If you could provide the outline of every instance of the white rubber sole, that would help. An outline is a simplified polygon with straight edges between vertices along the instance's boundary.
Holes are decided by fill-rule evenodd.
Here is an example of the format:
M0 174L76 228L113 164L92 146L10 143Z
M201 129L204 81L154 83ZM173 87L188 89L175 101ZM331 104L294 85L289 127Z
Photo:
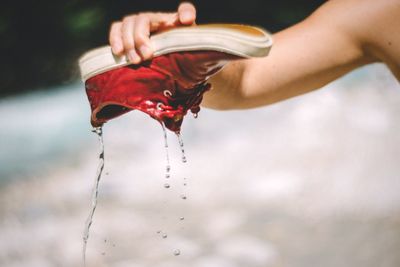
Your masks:
M150 39L154 50L154 57L174 52L191 51L205 50L218 51L246 58L267 56L273 43L271 35L266 31L261 28L243 25L229 24L210 24L206 25L194 26L176 28L152 35ZM79 59L79 63L82 80L84 81L98 74L123 66L132 64L126 56L116 56L113 54L110 46L104 46L87 52Z

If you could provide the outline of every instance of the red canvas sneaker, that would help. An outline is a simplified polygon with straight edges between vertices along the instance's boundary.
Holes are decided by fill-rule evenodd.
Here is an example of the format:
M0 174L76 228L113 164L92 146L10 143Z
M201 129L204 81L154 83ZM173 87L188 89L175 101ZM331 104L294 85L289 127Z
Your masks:
M132 110L139 110L146 113L163 124L172 131L179 132L184 117L189 109L194 115L199 112L203 94L209 89L208 79L230 61L245 58L266 56L272 44L272 40L269 34L262 29L243 25L217 25L217 24L176 28L151 36L151 41L154 48L154 58L137 65L131 64L125 56L119 57L113 55L109 46L96 49L88 52L81 57L79 61L82 78L85 82L86 90L92 111L91 123L94 127L98 127L109 120Z

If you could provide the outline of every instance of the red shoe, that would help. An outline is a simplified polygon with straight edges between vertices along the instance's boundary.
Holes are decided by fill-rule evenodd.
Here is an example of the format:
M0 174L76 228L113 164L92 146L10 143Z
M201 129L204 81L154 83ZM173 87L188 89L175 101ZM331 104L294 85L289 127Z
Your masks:
M203 94L211 87L206 81L227 63L232 60L245 58L266 56L272 44L271 36L261 29L242 25L205 25L199 26L177 28L151 36L151 41L155 51L153 59L137 65L132 65L125 56L117 57L113 55L109 46L100 48L90 51L81 57L79 61L82 77L85 82L86 90L92 111L91 122L92 126L98 127L109 120L132 110L141 110L162 123L171 131L179 132L184 117L189 109L194 115L199 112Z

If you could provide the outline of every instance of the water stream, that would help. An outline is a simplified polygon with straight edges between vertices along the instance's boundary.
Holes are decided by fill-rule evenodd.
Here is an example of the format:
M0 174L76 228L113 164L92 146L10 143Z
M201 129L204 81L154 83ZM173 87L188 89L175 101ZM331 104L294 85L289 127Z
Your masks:
M82 252L83 262L83 266L86 266L86 252L90 229L93 221L93 217L97 206L99 184L102 174L104 167L104 149L103 134L102 127L93 128L93 132L97 134L99 141L99 163L92 192L91 201L91 206L89 214L85 224L83 235L83 243ZM161 123L163 131L165 152L166 152L166 169L165 178L170 178L170 172L171 168L170 164L169 151L167 132L165 126ZM188 162L185 155L184 144L180 133L176 133L179 143L181 151L181 157L182 163ZM174 249L173 253L176 257L181 253L179 249ZM179 197L185 201L187 195L183 194ZM165 189L170 187L169 183L165 183L164 185ZM162 232L162 238L167 238L167 234ZM184 186L186 186L186 178L184 178ZM180 217L180 220L183 221L185 217ZM161 234L161 231L156 232Z
M177 133L176 134L178 138L178 141L181 149L182 157L181 155L182 159L182 163L186 163L187 161L185 154L184 145L183 140L180 133L179 132Z
M93 129L93 132L97 134L98 135L99 143L99 163L95 179L95 181L92 193L91 200L91 207L90 212L86 221L84 230L83 235L83 243L82 252L83 262L83 266L86 266L86 251L90 228L93 220L93 216L96 209L97 204L98 192L99 184L104 167L104 147L102 127L98 127Z
M168 143L167 132L165 127L163 123L160 123L162 127L164 136L164 145L166 153L166 171L165 178L170 178L170 168L171 170L169 155L169 148Z

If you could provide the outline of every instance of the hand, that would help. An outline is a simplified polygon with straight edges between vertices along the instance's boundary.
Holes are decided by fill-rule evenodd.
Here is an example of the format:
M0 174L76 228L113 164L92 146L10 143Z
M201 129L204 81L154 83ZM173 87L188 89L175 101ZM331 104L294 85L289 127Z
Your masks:
M121 55L125 53L133 64L137 64L144 60L150 59L154 52L149 39L151 33L161 30L181 25L191 25L195 23L196 15L196 8L190 3L184 2L179 5L177 12L173 13L153 13L149 12L130 15L126 16L120 21L114 22L111 26L109 36L109 40L113 53L117 55Z

